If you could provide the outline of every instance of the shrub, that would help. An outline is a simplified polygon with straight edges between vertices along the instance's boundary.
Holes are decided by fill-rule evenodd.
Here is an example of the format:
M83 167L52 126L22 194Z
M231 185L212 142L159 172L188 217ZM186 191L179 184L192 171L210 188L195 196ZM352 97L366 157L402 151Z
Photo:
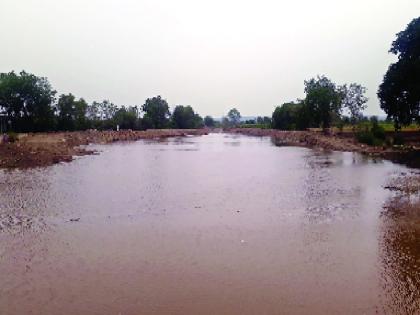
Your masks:
M371 132L375 138L376 138L383 141L386 139L385 129L376 122L375 121L372 125Z
M373 116L370 122L363 122L358 125L356 135L356 139L361 143L373 146L382 146L386 139L385 131L383 127L379 125L377 120Z

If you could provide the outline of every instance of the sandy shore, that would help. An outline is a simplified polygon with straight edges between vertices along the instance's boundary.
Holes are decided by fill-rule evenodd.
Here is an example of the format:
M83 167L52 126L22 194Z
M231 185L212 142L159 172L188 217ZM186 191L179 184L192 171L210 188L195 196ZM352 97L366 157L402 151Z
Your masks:
M119 141L133 141L143 139L157 139L169 137L176 137L190 135L201 135L205 134L209 131L205 129L184 130L164 129L162 130L132 131L131 130L113 131L83 131L71 132L20 134L19 140L13 143L0 144L0 168L26 168L31 167L46 166L61 162L69 162L76 156L91 154L96 153L83 146L91 143L98 144L104 144Z

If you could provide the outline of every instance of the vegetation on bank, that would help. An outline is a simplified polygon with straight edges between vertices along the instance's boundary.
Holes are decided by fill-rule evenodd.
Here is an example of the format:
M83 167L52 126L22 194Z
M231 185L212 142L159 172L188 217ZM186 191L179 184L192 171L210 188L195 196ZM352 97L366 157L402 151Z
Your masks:
M277 129L290 130L302 130L312 127L325 129L335 126L341 129L345 127L358 131L358 138L365 142L380 143L380 138L374 134L376 130L383 129L387 130L416 129L415 123L420 125L420 18L416 18L409 24L405 30L397 34L397 38L392 44L390 52L398 56L398 61L390 66L378 91L381 107L387 115L387 122L376 122L369 127L364 124L366 120L362 114L368 100L365 95L366 88L356 83L347 84L340 86L332 82L329 78L322 76L305 81L305 99L287 103L277 107L272 115L272 127Z
M118 106L107 100L100 102L93 101L90 105L82 98L77 98L72 94L63 94L56 98L56 92L52 87L47 78L39 77L24 71L17 74L13 71L9 73L0 73L0 123L2 131L27 132L50 131L70 131L92 129L107 130L119 128L137 130L175 128L185 129L202 128L207 122L210 126L215 122L208 115L205 120L193 110L191 106L176 105L172 114L166 100L159 96L148 98L142 106Z
M233 108L219 121L207 115L204 119L190 106L176 105L171 113L168 102L160 96L149 98L140 106L118 106L107 100L89 104L82 98L77 98L71 94L63 94L57 97L48 80L23 71L18 74L14 72L0 74L0 134L5 129L16 132L41 131L68 131L92 129L106 130L119 128L137 130L174 128L187 129L204 127L243 128L271 128L285 130L304 130L310 128L321 128L325 130L335 127L341 130L352 130L361 142L372 145L382 145L385 141L384 132L390 130L417 129L420 121L420 18L416 18L400 33L392 44L390 52L398 56L398 61L390 66L378 91L381 107L388 116L386 121L378 121L375 117L370 121L362 114L367 105L366 88L357 83L338 85L325 76L318 76L304 81L305 98L283 104L275 108L272 117L259 117L252 119L243 120L238 109ZM400 143L396 135L392 143Z

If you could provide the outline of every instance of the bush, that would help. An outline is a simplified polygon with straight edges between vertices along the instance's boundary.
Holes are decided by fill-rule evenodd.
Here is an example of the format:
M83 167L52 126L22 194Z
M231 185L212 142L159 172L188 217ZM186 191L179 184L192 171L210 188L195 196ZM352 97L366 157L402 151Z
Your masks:
M356 137L359 142L362 143L373 146L376 145L380 145L381 143L379 142L381 141L376 138L375 137L371 131L360 131L356 133Z
M384 141L386 137L385 130L385 129L376 122L376 123L374 122L371 129L371 133L372 133L374 137L380 140Z
M358 124L356 135L356 139L360 142L372 146L382 146L386 139L386 136L384 128L378 124L378 121L372 117L371 122L363 122Z

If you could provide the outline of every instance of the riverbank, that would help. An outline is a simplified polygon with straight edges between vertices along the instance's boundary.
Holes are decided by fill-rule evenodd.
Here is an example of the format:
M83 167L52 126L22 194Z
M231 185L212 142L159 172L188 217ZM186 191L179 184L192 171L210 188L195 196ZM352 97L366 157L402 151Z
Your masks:
M129 130L113 131L95 131L95 130L71 132L43 133L37 133L19 134L17 142L0 144L0 168L24 168L46 166L62 162L67 162L72 161L74 156L86 155L96 153L85 146L89 144L102 144L111 143L117 141L134 141L142 139L160 139L170 137L177 137L191 135L202 135L208 132L206 129L190 129L186 130L176 129L162 129L160 130L134 131Z
M408 165L412 167L420 168L420 135L415 137L410 135L409 140L405 146L370 146L360 143L352 136L347 133L341 135L339 134L327 135L321 132L303 131L288 131L269 129L247 128L235 128L227 130L227 132L252 136L266 136L271 137L276 145L298 146L319 148L327 150L356 152L370 156L383 158Z

